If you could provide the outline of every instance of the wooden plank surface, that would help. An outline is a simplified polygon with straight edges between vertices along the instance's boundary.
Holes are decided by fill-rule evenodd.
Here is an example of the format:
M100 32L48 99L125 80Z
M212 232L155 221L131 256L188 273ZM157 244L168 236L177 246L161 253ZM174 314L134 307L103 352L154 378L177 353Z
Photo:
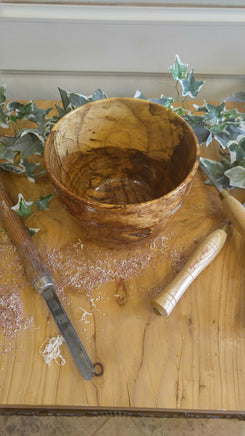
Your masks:
M19 408L57 407L62 410L70 407L121 408L142 410L148 408L156 411L164 409L201 411L234 412L242 413L245 409L245 319L244 268L245 241L234 228L220 254L194 282L186 292L168 319L160 317L152 311L151 300L171 279L182 266L202 238L225 222L225 216L215 188L204 184L205 177L199 170L188 198L183 205L175 214L163 234L152 242L131 248L107 249L88 241L82 233L78 222L67 213L55 195L50 203L50 210L36 212L26 220L27 226L41 229L33 238L40 252L52 270L57 283L57 292L92 361L103 363L104 374L89 381L83 380L65 344L60 347L66 362L63 366L52 361L49 367L40 352L48 338L56 337L59 332L43 300L27 282L18 256L3 229L0 234L0 408L15 406ZM39 196L50 194L53 190L45 175L41 176L36 184L30 183L24 177L5 174L5 181L15 203L21 191L27 200L36 200ZM245 201L245 192L236 190L235 194L241 201Z

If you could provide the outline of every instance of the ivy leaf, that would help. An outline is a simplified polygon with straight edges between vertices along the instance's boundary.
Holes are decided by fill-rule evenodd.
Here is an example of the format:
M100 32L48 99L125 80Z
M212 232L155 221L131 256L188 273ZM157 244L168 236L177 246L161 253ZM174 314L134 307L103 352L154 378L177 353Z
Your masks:
M147 100L147 99L143 94L141 91L137 90L135 93L134 98L139 99Z
M137 90L134 96L134 98L139 99L141 99L153 102L164 106L170 109L174 109L172 105L175 99L167 97L162 94L159 98L147 99L149 98L145 97L141 91Z
M4 128L7 128L8 126L8 119L7 115L3 109L1 105L0 108L0 126Z
M183 117L187 114L186 111L187 110L181 107L177 107L179 108L173 108L173 111L180 116Z
M182 64L178 55L176 55L175 62L175 64L171 66L170 67L170 71L171 69L172 76L175 81L179 80L183 80L186 79L187 75L188 64Z
M31 154L35 154L42 155L44 146L43 143L43 139L41 135L36 131L24 130L20 136L15 140L14 144L9 147L10 150L20 152L22 157L25 158Z
M69 112L72 109L69 109L70 99L69 101L68 91L67 91L63 89L58 87L58 88L60 95L63 106L65 113Z
M155 98L157 99L152 99L153 102L160 104L167 108L172 109L173 109L173 107L174 99L172 97L168 97L162 94L161 95L159 99Z
M108 97L102 90L98 89L96 89L93 95L92 95L88 97L89 101L94 101L103 99L107 99Z
M22 159L24 160L21 160L21 166L23 167L25 174L27 178L30 182L35 182L35 176L38 174L34 174L37 168L40 164L38 163L29 163L26 159Z
M0 126L4 128L8 128L8 117L4 110L4 105L6 101L6 85L2 85L1 87L0 85Z
M58 115L60 118L64 116L66 113L66 111L62 108L58 106L55 104L56 109L58 113Z
M245 188L245 168L242 166L236 166L232 168L226 171L225 170L225 175L229 178L230 184L231 185L234 187L243 188Z
M193 69L192 69L188 77L188 79L184 80L180 80L183 90L182 91L182 95L185 96L189 95L193 98L197 97L199 91L205 82L206 81L195 81Z
M64 112L67 113L74 109L83 105L84 104L88 103L89 99L85 96L81 94L70 92L64 89L60 88L58 88L61 98ZM62 110L60 107L61 111L59 112L60 116L62 114Z
M0 88L0 106L2 106L3 107L6 101L6 85L1 85Z
M16 174L22 174L24 173L24 169L18 166L13 163L9 162L2 162L4 163L0 163L0 169L5 170L3 171L8 171L12 172Z
M184 115L183 117L187 122L193 130L196 135L200 145L206 142L210 134L208 130L206 128L205 124L203 120L203 117L195 115L194 116L192 115L186 114L188 115Z
M14 162L17 152L10 149L2 143L0 143L0 160L4 160L10 163L14 163Z
M100 89L96 89L94 93L95 94L89 95L91 96L86 96L82 94L74 93L58 87L61 98L63 106L63 109L64 113L67 113L87 103L98 100L108 98L106 94L102 91ZM62 108L58 108L58 112L61 116L65 115L62 112Z
M206 108L207 112L205 116L205 121L210 124L215 124L219 121L222 121L222 115L225 108L225 102L222 102L222 103L216 106L214 106L210 104L206 103Z
M32 114L32 103L30 102L26 103L28 104L23 104L19 102L14 101L7 103L7 109L11 114L11 112L15 112L16 118L19 119L26 118L30 115Z
M7 108L9 112L9 114L15 113L15 119L22 119L24 118L35 123L40 124L44 122L45 118L52 109L53 108L43 109L39 109L32 100L26 104L23 104L19 102L13 101L8 103Z
M229 150L235 154L235 160L240 160L245 159L245 137L244 137L237 143L233 143L230 145Z
M18 195L18 201L16 205L11 208L21 217L27 217L31 215L31 206L33 202L31 201L29 202L25 200L23 195L20 192Z
M233 144L237 144L243 139L245 135L245 131L240 128L236 126L231 125L227 125L224 131L221 131L214 134L215 139L219 142L223 149L228 148Z
M58 121L65 113L61 114L63 115L56 115L52 117L48 118L45 120L45 124L43 126L43 138L44 142L45 142L48 135L53 127ZM58 106L56 106L57 110L58 112ZM61 109L60 107L59 109L63 111L62 107Z
M38 210L47 210L49 209L48 204L53 195L54 194L50 194L48 195L39 197L39 199L38 199L34 202Z
M222 161L215 161L210 159L202 158L201 156L200 160L207 170L215 179L220 186L225 189L230 189L231 187L230 186L228 177L225 175L225 171L226 171L231 168L231 163L227 160L223 159Z
M31 99L32 109L31 113L28 117L28 120L35 122L38 124L42 124L45 120L46 117L52 109L53 108L43 109L39 109Z

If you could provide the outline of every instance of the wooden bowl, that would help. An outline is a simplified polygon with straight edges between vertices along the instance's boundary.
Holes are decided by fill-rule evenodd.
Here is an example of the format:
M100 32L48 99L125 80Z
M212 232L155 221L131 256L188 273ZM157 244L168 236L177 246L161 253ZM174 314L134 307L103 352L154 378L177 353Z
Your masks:
M47 171L63 203L71 214L79 219L83 229L90 238L111 245L134 242L155 236L162 230L173 213L180 207L190 188L199 163L199 146L196 136L188 124L172 111L158 104L143 100L131 98L111 98L88 103L65 115L54 127L47 138L44 154Z

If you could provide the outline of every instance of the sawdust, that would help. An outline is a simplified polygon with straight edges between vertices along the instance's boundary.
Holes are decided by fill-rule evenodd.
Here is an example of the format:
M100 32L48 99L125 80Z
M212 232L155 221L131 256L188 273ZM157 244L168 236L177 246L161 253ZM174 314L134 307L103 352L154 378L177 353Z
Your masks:
M82 244L82 250L80 241L73 244L68 244L61 249L52 249L45 252L46 260L51 270L55 271L57 283L57 289L61 291L67 288L79 290L84 290L87 294L93 289L114 280L118 277L124 280L132 278L143 272L150 264L153 258L153 251L149 250L140 251L136 249L132 250L115 250L102 248L92 244Z
M1 232L0 241L0 310L0 349L2 353L9 351L13 348L16 337L24 331L32 328L33 324L33 316L25 316L21 293L26 285L26 280L22 266L15 253L15 250L13 246L9 241L5 232ZM8 338L5 344L4 338Z
M79 237L76 241L68 243L60 249L55 248L42 250L42 256L53 272L56 283L56 291L61 301L65 301L67 305L71 305L67 292L77 291L82 292L88 297L91 313L81 307L81 321L85 324L89 324L94 321L92 316L102 302L106 305L108 298L101 292L92 297L92 289L98 289L104 284L114 281L118 284L114 299L122 306L127 300L128 296L125 282L139 276L152 266L155 259L160 256L165 256L171 263L174 274L180 270L187 260L182 248L171 248L172 235L170 233L155 238L152 242L140 247L115 249L110 249L98 246L90 241L82 241ZM0 240L0 254L1 258L0 271L0 350L5 348L1 341L1 337L8 337L8 346L11 350L11 342L23 331L29 329L33 326L33 316L25 317L21 292L28 284L20 261L13 246L5 233L1 231ZM101 312L101 317L106 315Z

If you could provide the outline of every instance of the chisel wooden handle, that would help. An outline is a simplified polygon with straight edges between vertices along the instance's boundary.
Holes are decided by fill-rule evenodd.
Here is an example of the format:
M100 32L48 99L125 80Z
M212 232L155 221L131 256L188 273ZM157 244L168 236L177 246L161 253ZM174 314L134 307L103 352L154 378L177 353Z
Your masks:
M222 190L219 195L222 201L224 209L226 215L234 226L241 234L244 238L245 236L245 207L235 198L229 194L226 190Z
M47 286L48 282L53 283L51 271L50 270L39 253L23 221L11 207L14 205L7 191L4 183L0 174L0 219L10 239L17 249L24 267L28 279L38 292L41 292L44 286Z
M167 286L151 303L156 314L165 316L169 316L179 300L190 285L194 280L218 254L226 241L228 229L229 225L222 229L218 229L214 231L203 240L193 253L183 268Z

